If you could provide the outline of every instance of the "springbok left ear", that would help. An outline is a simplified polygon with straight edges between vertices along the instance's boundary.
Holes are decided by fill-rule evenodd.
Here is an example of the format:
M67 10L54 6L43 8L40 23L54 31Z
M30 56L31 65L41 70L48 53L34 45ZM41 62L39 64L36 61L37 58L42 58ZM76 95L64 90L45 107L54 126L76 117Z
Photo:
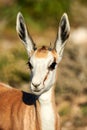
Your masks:
M34 52L35 48L35 45L28 31L23 17L21 13L19 12L17 15L16 25L16 29L18 34L24 45L26 49L29 56L31 56L33 50Z
M70 26L67 14L65 13L64 13L60 21L59 25L59 29L57 38L55 44L55 50L57 51L58 57L59 58L58 61L59 62L62 58L63 53L65 45L70 33Z

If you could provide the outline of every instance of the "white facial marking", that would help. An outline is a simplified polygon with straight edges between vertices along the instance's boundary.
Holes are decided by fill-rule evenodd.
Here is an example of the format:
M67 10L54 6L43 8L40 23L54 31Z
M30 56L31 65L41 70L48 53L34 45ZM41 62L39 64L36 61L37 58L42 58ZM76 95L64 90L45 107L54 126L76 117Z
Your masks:
M43 93L44 92L48 91L50 88L55 82L56 68L53 70L49 70L48 68L54 61L54 56L53 56L51 51L47 51L47 56L45 57L40 58L36 57L36 54L34 53L31 58L30 60L30 64L31 63L33 67L32 72L32 77L31 86L31 90L34 94L39 95Z

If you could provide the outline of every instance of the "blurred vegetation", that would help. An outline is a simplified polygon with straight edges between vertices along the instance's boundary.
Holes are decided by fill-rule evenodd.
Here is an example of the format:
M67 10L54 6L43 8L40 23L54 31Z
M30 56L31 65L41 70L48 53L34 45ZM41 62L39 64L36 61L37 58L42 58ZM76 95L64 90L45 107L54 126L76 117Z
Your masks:
M54 24L55 21L60 18L60 17L63 13L64 12L69 12L70 2L70 0L65 0L67 1L61 0L53 0L55 1L49 0L51 1L47 0L24 0L26 1L22 0L14 0L12 4L9 3L7 6L7 4L0 7L1 17L0 15L1 20L3 18L7 19L9 24L11 23L11 26L13 23L13 26L18 12L19 11L21 11L24 15L25 18L31 22L35 24L37 20L37 23L41 25L42 27L46 25L50 25Z
M28 83L29 81L29 74L27 72L28 69L27 62L28 59L26 53L25 55L25 51L22 50L20 46L19 48L20 48L18 51L18 45L16 48L16 46L10 50L9 49L9 53L7 50L4 54L3 51L0 56L0 81L8 83L13 86L15 87L24 83Z
M82 4L86 6L87 6L87 0L80 0L81 4Z
M31 24L36 27L37 26L41 28L51 26L51 27L55 25L56 25L57 21L60 19L61 15L65 12L67 12L71 20L71 23L75 22L73 21L73 17L75 17L71 14L73 14L75 9L73 8L77 7L78 8L76 4L77 3L82 4L80 5L85 5L85 6L87 5L87 1L85 0L76 0L78 1L69 0L63 1L65 0L53 0L55 1L49 0L51 1L47 0L24 0L26 1L22 0L8 0L6 3L6 0L3 1L5 2L1 2L4 0L1 0L0 3L0 20L6 20L7 24L7 25L11 25L10 24L14 26L15 25L15 21L17 13L20 11L22 12L26 20L27 21ZM80 11L76 12L79 13L79 12Z

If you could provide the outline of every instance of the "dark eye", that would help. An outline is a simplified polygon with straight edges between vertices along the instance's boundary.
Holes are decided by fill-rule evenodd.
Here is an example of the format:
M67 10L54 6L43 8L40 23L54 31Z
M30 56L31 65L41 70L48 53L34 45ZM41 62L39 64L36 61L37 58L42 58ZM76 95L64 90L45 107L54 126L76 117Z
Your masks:
M27 63L29 67L30 70L34 68L33 67L32 64L28 61Z
M54 62L47 68L50 70L54 70L57 63L55 62Z

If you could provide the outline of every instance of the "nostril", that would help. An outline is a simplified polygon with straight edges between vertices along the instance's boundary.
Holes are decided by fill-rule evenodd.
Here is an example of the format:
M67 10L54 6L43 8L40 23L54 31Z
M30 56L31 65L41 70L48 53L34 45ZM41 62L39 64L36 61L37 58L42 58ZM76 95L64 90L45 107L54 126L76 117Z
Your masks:
M31 84L36 88L42 83L37 84L33 83Z

